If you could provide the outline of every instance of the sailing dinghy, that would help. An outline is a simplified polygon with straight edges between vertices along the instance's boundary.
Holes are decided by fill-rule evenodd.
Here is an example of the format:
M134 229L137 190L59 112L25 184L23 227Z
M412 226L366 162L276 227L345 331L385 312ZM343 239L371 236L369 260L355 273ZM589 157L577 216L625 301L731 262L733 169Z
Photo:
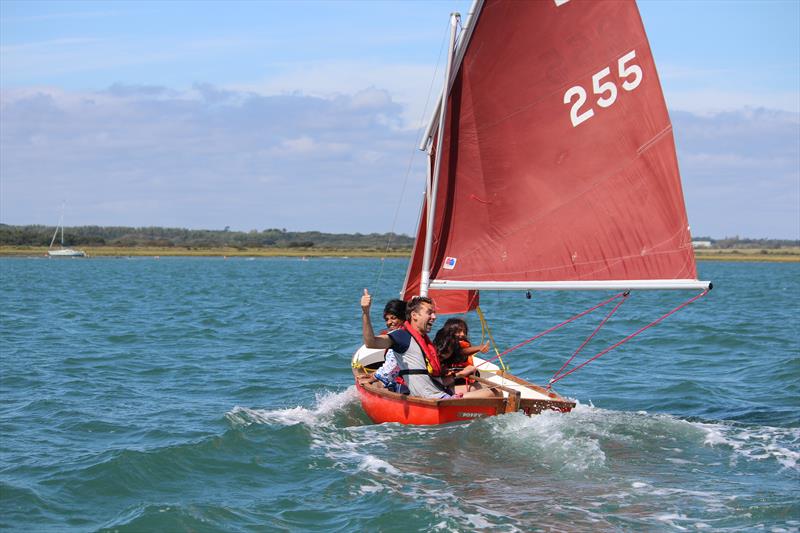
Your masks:
M476 0L459 34L459 14L451 15L450 50L442 95L419 147L428 153L427 185L411 260L401 295L406 300L418 294L434 298L437 314L479 312L479 290L589 290L624 291L606 301L627 299L631 290L697 289L701 293L656 321L651 326L708 292L712 284L698 280L670 120L638 8L633 0L611 2ZM433 400L391 393L369 376L383 361L383 351L360 348L352 359L353 374L364 410L374 422L437 424L518 411L533 414L549 409L566 412L576 405L550 389L534 385L482 360L477 360L484 385L502 390L503 398ZM647 328L643 328L617 344L621 344Z

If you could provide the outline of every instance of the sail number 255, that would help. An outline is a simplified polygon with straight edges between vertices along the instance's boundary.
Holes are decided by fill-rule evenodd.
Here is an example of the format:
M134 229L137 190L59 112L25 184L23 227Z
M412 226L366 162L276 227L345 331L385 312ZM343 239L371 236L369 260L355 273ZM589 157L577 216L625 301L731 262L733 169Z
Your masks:
M586 110L581 110L587 102L587 92L584 87L577 85L570 88L564 93L563 104L572 104L570 111L570 116L573 127L576 127L583 122L594 116L594 109L590 106ZM612 80L602 81L611 74L611 67L606 67L592 76L592 90L594 94L599 96L596 101L597 105L603 108L609 107L614 104L618 96L618 89ZM621 86L626 91L632 91L640 85L643 73L641 67L630 62L636 57L635 50L631 51L619 58L617 64L619 78L623 80ZM577 95L577 99L573 100Z

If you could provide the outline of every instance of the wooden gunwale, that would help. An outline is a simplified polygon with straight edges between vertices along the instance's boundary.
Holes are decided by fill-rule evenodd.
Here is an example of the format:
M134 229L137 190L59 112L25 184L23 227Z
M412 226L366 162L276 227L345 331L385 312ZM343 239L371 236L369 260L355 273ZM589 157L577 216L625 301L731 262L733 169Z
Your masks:
M555 400L559 401L563 401L565 400L553 391L527 381L503 370L495 371L488 371L477 369L480 371L490 373L498 376L523 386L530 388Z

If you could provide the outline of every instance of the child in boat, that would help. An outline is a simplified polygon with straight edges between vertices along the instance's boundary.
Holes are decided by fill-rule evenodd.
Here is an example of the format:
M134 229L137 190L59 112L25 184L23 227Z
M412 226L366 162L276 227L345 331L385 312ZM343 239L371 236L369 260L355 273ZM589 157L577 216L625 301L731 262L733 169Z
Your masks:
M464 383L466 377L473 374L478 375L477 371L473 363L473 355L480 352L485 353L489 348L489 342L479 346L472 346L468 339L468 325L463 319L451 318L446 321L444 325L437 333L434 339L434 344L444 367L448 369L448 374L454 378L455 384Z
M383 383L386 388L394 392L407 393L407 388L401 377L399 377L400 368L392 349L387 349L385 353L385 362L374 374L375 378ZM406 315L406 302L398 299L388 301L384 309L383 316L388 329L381 334L398 329L403 325Z

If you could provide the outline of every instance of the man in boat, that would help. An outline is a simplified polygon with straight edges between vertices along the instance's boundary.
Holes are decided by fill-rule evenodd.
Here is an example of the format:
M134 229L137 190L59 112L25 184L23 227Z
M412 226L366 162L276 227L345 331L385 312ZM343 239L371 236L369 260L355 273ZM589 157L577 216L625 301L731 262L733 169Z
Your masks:
M490 389L475 390L454 396L443 384L441 378L431 366L438 368L438 358L435 348L428 335L436 319L436 315L433 302L430 298L420 296L412 298L407 304L406 321L403 327L387 334L375 335L370 318L371 296L365 288L361 300L363 339L366 347L376 349L386 349L391 348L394 352L400 369L400 374L405 380L411 395L429 398L446 399L456 397L490 397L496 394Z

